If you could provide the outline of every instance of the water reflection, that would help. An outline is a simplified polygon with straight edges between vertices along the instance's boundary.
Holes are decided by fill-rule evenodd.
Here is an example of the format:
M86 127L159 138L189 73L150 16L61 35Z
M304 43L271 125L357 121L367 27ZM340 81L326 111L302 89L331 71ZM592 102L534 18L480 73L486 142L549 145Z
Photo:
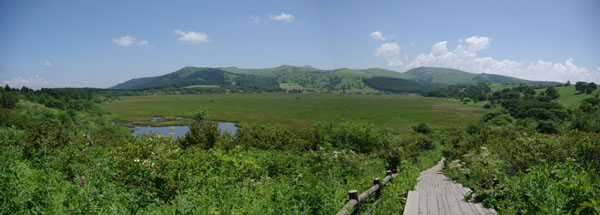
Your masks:
M189 126L161 126L157 127L147 126L135 126L133 129L133 136L137 136L145 134L152 134L154 133L167 136L173 133L175 139L179 137L184 136L189 130ZM235 136L237 129L239 128L235 126L235 123L227 122L218 122L218 128L221 132L221 134L228 132Z

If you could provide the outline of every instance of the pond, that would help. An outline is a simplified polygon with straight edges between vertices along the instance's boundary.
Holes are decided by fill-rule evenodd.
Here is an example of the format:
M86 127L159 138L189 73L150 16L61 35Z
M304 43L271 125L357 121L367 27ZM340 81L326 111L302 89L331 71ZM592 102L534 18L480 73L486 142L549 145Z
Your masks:
M168 136L172 132L174 135L174 139L185 135L189 130L189 126L162 126L158 127L146 126L135 126L133 129L133 136L137 136L145 134L151 134L156 133L156 134ZM238 127L235 126L235 123L227 122L218 122L218 128L221 132L221 134L228 132L235 136Z

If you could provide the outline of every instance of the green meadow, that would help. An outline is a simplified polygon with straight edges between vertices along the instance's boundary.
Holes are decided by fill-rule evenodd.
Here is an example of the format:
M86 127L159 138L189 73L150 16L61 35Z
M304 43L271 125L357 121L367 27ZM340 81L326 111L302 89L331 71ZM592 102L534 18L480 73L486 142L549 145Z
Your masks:
M585 99L594 97L598 95L600 91L595 91L594 93L590 94L583 93L579 92L577 92L574 85L569 85L571 86L558 86L554 88L558 91L560 97L556 99L556 102L568 108L572 108L578 105ZM545 90L545 88L541 89L539 89L535 91L539 94Z
M384 127L399 131L407 131L412 126L421 122L429 123L435 127L464 126L468 121L475 120L486 112L480 108L468 106L448 99L430 98L414 95L346 95L324 94L207 94L202 95L181 95L139 96L123 97L119 100L104 104L100 107L112 114L108 117L112 120L129 122L145 125L167 125L184 124L188 122L171 120L177 117L192 117L200 108L206 108L211 120L227 121L236 122L239 126L269 124L291 128L297 128L309 126L321 122L337 124L344 121L357 120L371 123L378 127ZM167 122L150 122L154 116L160 116L166 118Z

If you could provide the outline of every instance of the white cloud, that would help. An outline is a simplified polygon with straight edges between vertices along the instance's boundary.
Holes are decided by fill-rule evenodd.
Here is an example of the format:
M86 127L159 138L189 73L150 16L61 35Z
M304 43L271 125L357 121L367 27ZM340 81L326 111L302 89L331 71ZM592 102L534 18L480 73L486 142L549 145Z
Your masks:
M126 35L127 36L121 36L123 37L113 39L113 42L121 46L127 47L130 46L136 42L136 39L137 38Z
M381 31L376 31L369 34L369 35L372 39L381 41L385 41L388 37L389 36L384 36Z
M295 20L295 16L291 15L293 14L288 14L284 12L280 13L282 14L276 15L269 15L269 19L282 22L285 23L290 23L294 21Z
M405 64L404 62L409 58L405 55L404 54L403 60L400 56L401 45L400 45L397 43L381 43L376 49L376 53L375 51L374 55L377 56L385 57L387 62L388 66L400 66Z
M464 39L464 41L466 44L466 49L474 52L487 49L488 45L489 46L491 39L487 37L475 36L474 36ZM463 41L462 40L458 40L461 41Z
M568 80L575 81L596 81L600 80L598 74L594 75L584 67L577 66L572 58L568 58L564 63L558 63L540 60L528 63L511 60L498 60L491 57L479 57L476 52L489 48L491 39L487 37L481 37L475 36L459 40L459 45L452 51L448 51L447 45L447 41L442 41L434 44L430 53L419 54L414 60L406 65L406 69L423 66L447 67L459 69L474 73L485 73L505 75L526 79L565 82Z
M402 59L396 56L392 57L387 59L388 66L400 66L404 65L404 63Z
M59 63L54 63L47 60L46 60L43 65L44 67L53 68L59 67L63 65Z
M179 29L174 30L175 34L179 35L179 41L183 43L188 42L186 43L191 43L195 44L200 43L207 43L211 41L207 34L203 32L195 32L193 31L185 32Z
M386 57L395 56L400 54L400 47L398 43L384 43L377 47L376 49L375 56L382 56Z
M34 77L27 79L25 79L21 77L14 78L11 80L4 80L2 81L2 85L8 85L12 88L20 88L24 86L34 89L38 89L44 87L50 87L50 82L44 78L39 76L40 75L35 75Z
M447 41L442 41L437 43L432 46L431 53L435 56L439 56L443 55L447 53L447 49L446 44L447 46Z
M136 38L128 35L127 35L117 38L113 38L112 41L116 44L120 46L127 47L134 45L143 46L148 46L149 44L149 42L145 40L141 40L138 42Z

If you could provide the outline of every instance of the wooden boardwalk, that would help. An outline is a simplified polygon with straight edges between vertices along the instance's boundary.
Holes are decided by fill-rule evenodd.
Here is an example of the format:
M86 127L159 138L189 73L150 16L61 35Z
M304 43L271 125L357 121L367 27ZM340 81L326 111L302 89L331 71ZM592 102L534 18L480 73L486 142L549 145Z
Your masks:
M416 191L410 191L408 194L408 199L404 210L404 214L413 215L429 214L436 215L459 215L463 214L468 215L493 214L497 214L495 210L487 208L480 204L464 200L464 195L471 190L456 183L442 174L444 157L438 164L431 168L422 172L419 178L419 182L416 187Z

